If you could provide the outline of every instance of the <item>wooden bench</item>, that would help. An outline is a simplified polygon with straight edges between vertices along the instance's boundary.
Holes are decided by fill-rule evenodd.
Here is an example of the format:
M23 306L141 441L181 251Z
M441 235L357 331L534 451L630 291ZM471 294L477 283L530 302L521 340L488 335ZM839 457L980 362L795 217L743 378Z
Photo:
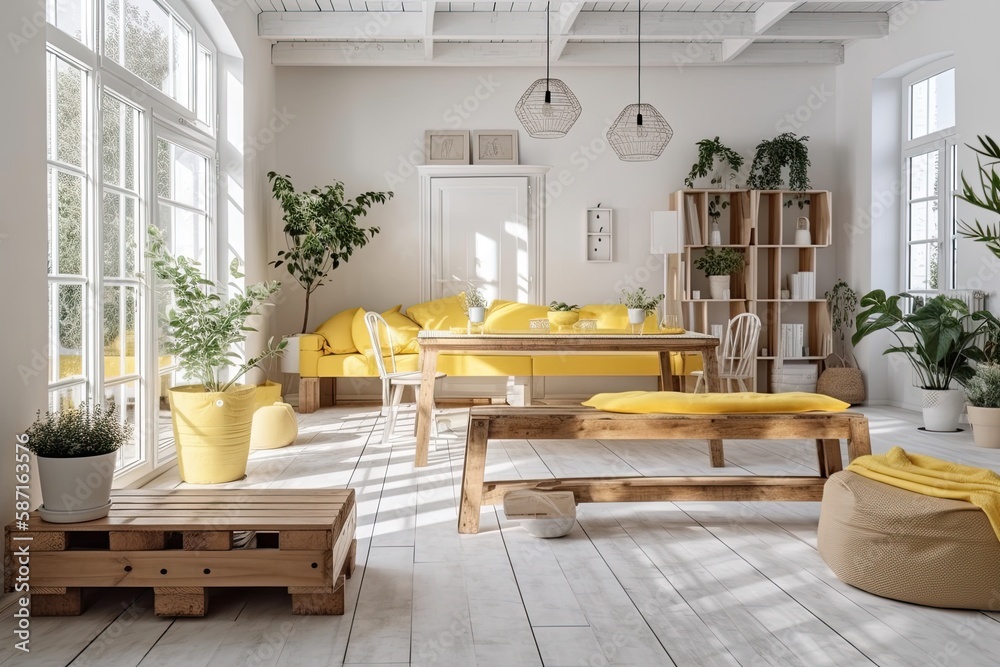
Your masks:
M25 531L12 524L6 526L5 592L13 591L19 566L10 554L26 546L30 553L29 580L32 615L79 615L82 610L82 589L104 587L153 587L155 613L160 616L204 616L207 610L207 587L286 587L291 595L293 614L344 614L344 580L354 571L356 514L354 490L185 489L181 490L114 490L109 516L80 524L45 523L33 512ZM234 548L234 531L257 531L255 548Z
M621 414L580 407L532 407L520 408L483 406L471 408L464 466L458 526L459 533L478 533L481 506L501 504L505 493L516 489L571 490L578 502L689 501L820 501L826 479L843 467L839 440L847 439L850 460L871 452L867 417L856 413L738 414L719 415ZM724 439L810 440L816 442L819 476L774 477L758 476L653 477L606 477L484 481L487 446L490 439L676 440L681 439L710 440L720 444ZM651 443L651 446L668 447L670 443ZM572 443L566 443L567 453L572 452Z

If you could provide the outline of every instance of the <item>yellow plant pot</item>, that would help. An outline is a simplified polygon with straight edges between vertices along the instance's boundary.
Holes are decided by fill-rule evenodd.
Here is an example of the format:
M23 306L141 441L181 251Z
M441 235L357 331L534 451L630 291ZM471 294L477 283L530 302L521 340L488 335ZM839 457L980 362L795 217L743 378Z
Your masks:
M579 312L573 311L548 311L547 317L552 328L566 327L571 326L579 320Z
M203 386L187 385L169 389L173 429L178 458L180 477L184 482L196 484L216 484L239 480L245 475L250 446L251 427L257 387L253 386L237 386L226 392L206 392Z
M270 381L265 381L264 383L256 385L256 389L254 410L255 412L262 407L269 406L282 401L282 384Z

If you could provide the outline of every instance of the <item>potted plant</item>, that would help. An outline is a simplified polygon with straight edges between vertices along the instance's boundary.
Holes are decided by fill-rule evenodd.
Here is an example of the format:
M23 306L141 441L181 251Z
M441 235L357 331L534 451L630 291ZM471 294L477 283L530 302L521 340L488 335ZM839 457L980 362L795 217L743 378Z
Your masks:
M1000 448L1000 363L982 363L977 366L974 376L966 383L966 394L969 404L967 408L969 419L972 426L975 445L982 447Z
M284 266L289 274L306 291L301 333L308 332L311 296L325 281L331 272L350 259L355 249L363 247L380 231L378 227L359 228L356 221L377 203L383 204L393 197L393 192L365 192L351 199L345 199L345 190L343 182L338 181L321 189L317 187L297 193L289 176L282 176L273 171L268 173L273 195L283 209L284 231L287 248L276 253L278 258L269 263L276 268ZM298 340L292 337L286 347L282 368L288 372L298 373Z
M117 451L132 438L132 426L120 418L113 404L106 410L99 404L91 411L85 402L78 407L66 409L55 413L47 412L44 419L39 411L36 421L27 429L25 447L37 456L37 466L43 504L39 511L45 521L63 523L90 521L107 515L110 507L110 495Z
M640 325L644 324L646 318L654 313L659 304L664 299L664 294L653 297L647 295L644 287L640 287L634 291L622 290L625 305L628 310L629 323L633 325Z
M731 275L742 270L744 263L744 257L740 252L732 248L725 247L717 249L713 247L708 247L703 255L694 261L694 267L704 272L709 281L711 298L718 300L724 298L724 292L730 289L731 283Z
M764 140L758 144L747 181L747 188L759 190L780 190L784 184L783 169L788 167L788 190L805 191L811 188L807 169L811 165L806 144L808 136L799 137L794 133L786 132L770 140ZM800 210L808 203L808 199L802 196L797 196ZM794 200L787 200L784 205L790 207Z
M839 280L832 289L825 293L831 319L831 326L834 336L834 349L826 361L824 371L819 375L816 392L830 396L851 404L861 404L866 398L863 376L850 349L850 344L847 335L854 326L854 317L858 304L858 299L854 290L844 280Z
M964 401L962 391L951 386L954 380L963 386L974 374L969 361L983 359L983 352L975 346L980 333L988 326L993 326L997 319L984 310L970 314L964 302L941 294L928 300L908 314L903 313L899 303L903 299L915 300L915 296L905 293L888 297L883 290L875 290L862 297L860 304L863 309L856 317L856 329L851 342L855 346L866 337L878 331L887 330L896 340L896 344L887 349L883 354L903 354L916 374L920 387L924 389L923 412L924 428L930 431L956 431Z
M470 323L477 324L483 323L485 319L485 312L488 304L485 296L482 290L470 282L464 294L463 306Z
M551 327L556 329L566 326L571 326L579 320L579 306L575 304L571 305L562 302L552 301L549 305L550 309L547 315Z
M172 421L181 479L190 483L219 483L237 480L245 475L250 443L250 429L255 403L256 387L235 384L251 369L280 354L285 343L274 346L271 339L264 351L242 363L236 361L235 346L246 341L248 318L259 313L260 306L280 288L277 282L263 282L249 286L242 292L223 299L225 288L205 279L198 263L183 256L173 257L166 248L162 233L158 228L150 227L147 255L151 260L155 276L172 293L173 301L164 323L164 350L175 357L183 374L199 384L169 388ZM230 268L233 278L241 278L235 259Z
M729 180L734 182L744 163L744 157L721 143L720 139L717 135L714 139L704 139L697 142L698 150L698 162L694 164L685 180L686 187L693 188L695 178L707 177L718 159L720 169L723 165L728 166L730 172ZM711 177L711 186L721 187L724 180L721 172L717 171Z

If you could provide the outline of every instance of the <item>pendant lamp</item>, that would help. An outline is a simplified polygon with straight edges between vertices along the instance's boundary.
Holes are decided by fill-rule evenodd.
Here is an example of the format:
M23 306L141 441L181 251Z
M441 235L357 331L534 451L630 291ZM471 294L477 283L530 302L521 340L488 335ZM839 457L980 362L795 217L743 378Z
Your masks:
M535 81L526 91L515 106L516 115L530 136L534 138L559 138L565 136L581 114L582 108L576 96L562 80L549 78L550 59L549 12L549 2L546 8L546 77Z
M649 161L659 158L673 134L672 129L663 116L650 104L641 103L641 3L639 3L638 20L639 24L637 46L638 57L637 68L637 104L630 104L626 106L608 131L607 138L621 161Z

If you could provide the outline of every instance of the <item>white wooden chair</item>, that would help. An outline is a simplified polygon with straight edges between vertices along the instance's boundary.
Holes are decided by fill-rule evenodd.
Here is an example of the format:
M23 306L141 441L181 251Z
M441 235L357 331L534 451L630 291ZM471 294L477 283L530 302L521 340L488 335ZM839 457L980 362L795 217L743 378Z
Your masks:
M761 322L758 316L752 313L743 313L731 319L722 344L722 349L719 359L719 381L725 383L725 390L731 394L735 382L741 392L751 391L747 382L752 383L756 358L756 351L761 328ZM708 389L702 371L695 371L691 374L697 377L695 393L699 393L704 388L707 393Z
M382 411L387 417L381 442L386 444L393 432L403 392L406 386L413 386L415 395L418 395L421 379L420 371L398 373L393 348L392 332L385 320L376 312L366 312L364 320L372 344L372 348L382 385ZM432 416L432 432L436 437L436 416ZM446 377L445 373L438 372L435 377L436 380ZM388 357L389 365L385 365Z

